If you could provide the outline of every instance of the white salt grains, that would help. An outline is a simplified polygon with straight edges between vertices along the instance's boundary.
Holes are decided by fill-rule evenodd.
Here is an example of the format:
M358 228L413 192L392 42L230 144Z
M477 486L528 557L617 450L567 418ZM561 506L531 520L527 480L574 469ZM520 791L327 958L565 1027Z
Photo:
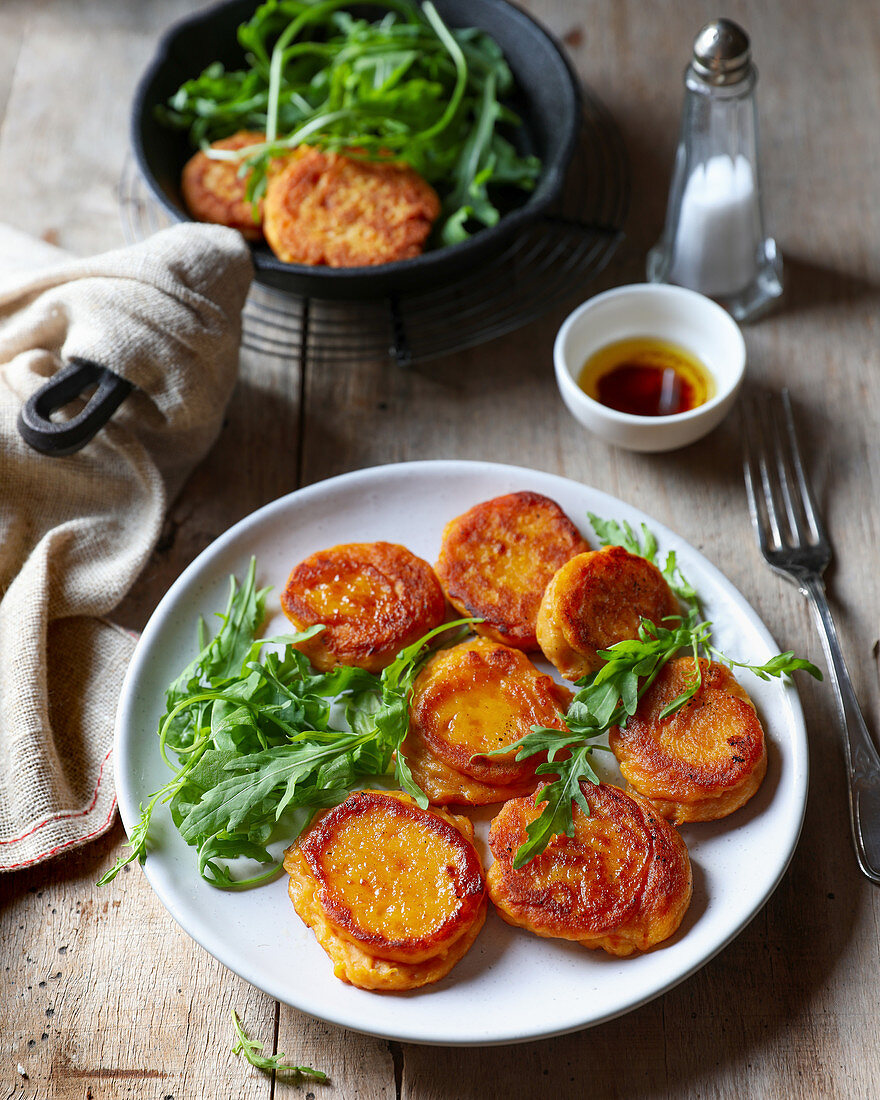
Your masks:
M694 170L685 184L669 274L670 281L713 297L723 297L736 294L752 283L757 273L761 243L761 222L757 191L750 162L745 156L714 155Z

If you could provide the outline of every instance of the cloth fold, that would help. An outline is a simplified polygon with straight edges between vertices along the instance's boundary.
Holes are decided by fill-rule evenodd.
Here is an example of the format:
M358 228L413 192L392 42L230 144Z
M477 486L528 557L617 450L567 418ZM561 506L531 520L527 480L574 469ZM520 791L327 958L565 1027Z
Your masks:
M126 594L156 545L167 505L218 436L237 374L241 311L252 275L249 251L238 233L218 226L182 225L159 233L140 244L88 259L68 260L57 250L0 226L0 513L0 856L0 871L28 866L99 836L112 822L115 804L110 762L116 704L135 639L104 619ZM66 362L75 357L90 359L124 377L136 386L107 426L80 452L63 458L40 456L21 440L16 425L20 406Z

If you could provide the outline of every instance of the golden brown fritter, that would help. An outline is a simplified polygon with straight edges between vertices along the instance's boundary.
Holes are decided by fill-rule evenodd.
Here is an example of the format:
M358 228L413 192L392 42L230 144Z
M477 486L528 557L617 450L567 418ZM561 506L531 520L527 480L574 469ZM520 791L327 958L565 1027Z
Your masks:
M434 804L460 803L478 805L502 801L534 790L538 783L534 769L547 758L542 753L517 763L514 752L496 756L485 755L525 737L533 725L566 729L559 712L567 709L572 694L537 669L522 652L479 637L433 654L415 680L410 706L410 729L402 749L417 784Z
M446 608L442 589L430 565L402 546L383 542L338 545L311 555L293 569L281 598L283 612L300 631L321 623L328 629L297 646L319 671L327 671L336 664L355 665L375 673L389 664L403 647L414 642L444 621Z
M475 631L504 644L528 651L537 649L536 619L544 589L559 568L570 558L587 550L588 545L557 503L540 494L524 491L501 496L477 505L448 523L444 531L440 555L436 569L449 601L464 615L480 617L486 621L475 625Z
M691 869L687 848L675 829L646 804L611 785L580 784L590 809L590 817L575 806L573 837L554 835L544 852L518 870L513 869L514 854L526 839L526 825L537 817L544 804L535 807L530 796L507 802L491 825L489 841L495 860L487 873L487 885L493 902L504 920L541 936L571 940L621 956L645 950L673 935L681 922L691 900Z
M368 266L419 256L440 210L440 201L434 189L408 165L371 161L306 147L302 153L269 180L264 205L264 231L269 247L284 262L337 267Z
M726 666L701 659L702 683L695 696L679 710L661 719L662 710L689 687L695 677L693 658L678 658L666 664L641 700L636 711L623 729L612 728L608 739L629 788L649 800L658 812L676 823L712 820L728 816L755 794L766 772L767 760L764 733L751 700Z
M182 177L182 194L189 213L195 220L220 224L237 229L250 241L262 240L262 200L257 205L257 214L255 218L253 205L245 196L247 178L238 176L241 161L212 160L205 151L198 151L185 165ZM238 150L265 142L265 133L241 131L231 136L213 143L211 149Z
M342 804L322 814L285 854L284 865L290 875L289 894L296 910L334 962L334 973L341 980L367 990L400 990L416 988L441 979L469 949L486 917L485 884L470 822L441 811L423 810L406 794L365 791L352 793Z
M578 555L562 566L546 587L537 617L537 638L546 657L568 680L575 680L597 670L604 663L597 653L620 641L637 637L640 620L643 616L659 626L664 617L681 614L676 600L662 574L652 563L617 546Z

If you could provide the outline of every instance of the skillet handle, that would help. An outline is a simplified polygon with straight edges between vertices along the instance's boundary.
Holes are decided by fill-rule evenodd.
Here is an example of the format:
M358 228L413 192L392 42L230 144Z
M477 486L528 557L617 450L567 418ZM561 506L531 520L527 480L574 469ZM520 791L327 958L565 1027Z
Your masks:
M44 455L61 456L72 454L85 446L108 421L121 403L133 388L132 384L104 367L85 359L73 359L30 397L19 413L18 428L20 435L33 448ZM76 398L93 385L97 386L84 408L73 418L64 422L52 422L52 414Z

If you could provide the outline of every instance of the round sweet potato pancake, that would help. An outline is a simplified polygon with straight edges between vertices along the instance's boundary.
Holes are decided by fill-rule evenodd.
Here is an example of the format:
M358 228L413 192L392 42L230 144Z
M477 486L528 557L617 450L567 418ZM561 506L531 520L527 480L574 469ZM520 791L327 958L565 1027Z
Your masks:
M496 756L485 755L521 739L534 725L566 729L561 713L566 711L572 694L539 671L522 652L481 637L433 654L414 682L410 708L410 729L402 749L417 784L435 804L457 803L478 805L502 801L534 790L539 783L534 771L547 755L536 755L517 763L514 752Z
M355 665L375 673L389 664L403 647L414 642L444 621L446 609L443 591L430 565L402 546L383 542L338 545L311 555L293 569L281 598L282 611L299 630L323 623L328 629L298 645L318 670L326 671L337 664Z
M580 784L590 809L590 817L575 807L574 836L554 835L545 851L517 871L513 869L514 854L527 838L526 826L537 817L544 804L535 807L533 798L525 797L506 802L490 827L489 843L495 859L487 874L488 891L503 920L542 936L576 941L589 948L601 948L613 955L623 956L645 950L673 935L681 922L690 902L692 886L690 862L685 844L674 828L639 800L608 784Z
M366 989L412 989L441 979L470 948L486 916L485 884L470 822L441 811L423 810L406 794L365 791L352 793L344 803L321 815L285 854L284 865L290 875L289 894L296 910L334 962L334 974L344 981Z
M526 491L504 495L482 503L446 524L436 571L449 600L463 615L479 617L486 621L474 625L477 632L509 646L529 651L538 649L536 619L545 587L560 567L572 557L590 549L575 526L555 502L539 494Z
M336 267L367 266L419 256L440 211L440 201L434 189L410 167L394 163L369 161L337 153L302 147L305 151L269 179L264 206L264 230L267 242L278 258L285 262Z
M580 554L562 565L546 587L537 617L537 638L546 657L568 680L576 680L597 670L604 663L597 653L620 641L637 637L640 619L644 617L659 625L666 616L681 615L677 602L662 574L652 563L617 546Z
M677 823L712 820L727 816L748 801L757 790L766 773L767 759L764 732L750 698L725 665L701 660L702 682L694 697L679 710L661 719L662 710L689 687L695 677L693 658L678 658L666 664L641 700L636 711L623 729L613 728L609 734L609 743L629 788L649 800L659 814Z
M247 178L238 176L240 161L213 160L201 149L185 165L182 176L182 194L189 213L198 221L222 224L238 230L250 241L262 240L262 199L257 205L257 214L255 218L253 203L245 198ZM265 142L265 133L240 131L235 134L212 144L211 149L236 150Z

